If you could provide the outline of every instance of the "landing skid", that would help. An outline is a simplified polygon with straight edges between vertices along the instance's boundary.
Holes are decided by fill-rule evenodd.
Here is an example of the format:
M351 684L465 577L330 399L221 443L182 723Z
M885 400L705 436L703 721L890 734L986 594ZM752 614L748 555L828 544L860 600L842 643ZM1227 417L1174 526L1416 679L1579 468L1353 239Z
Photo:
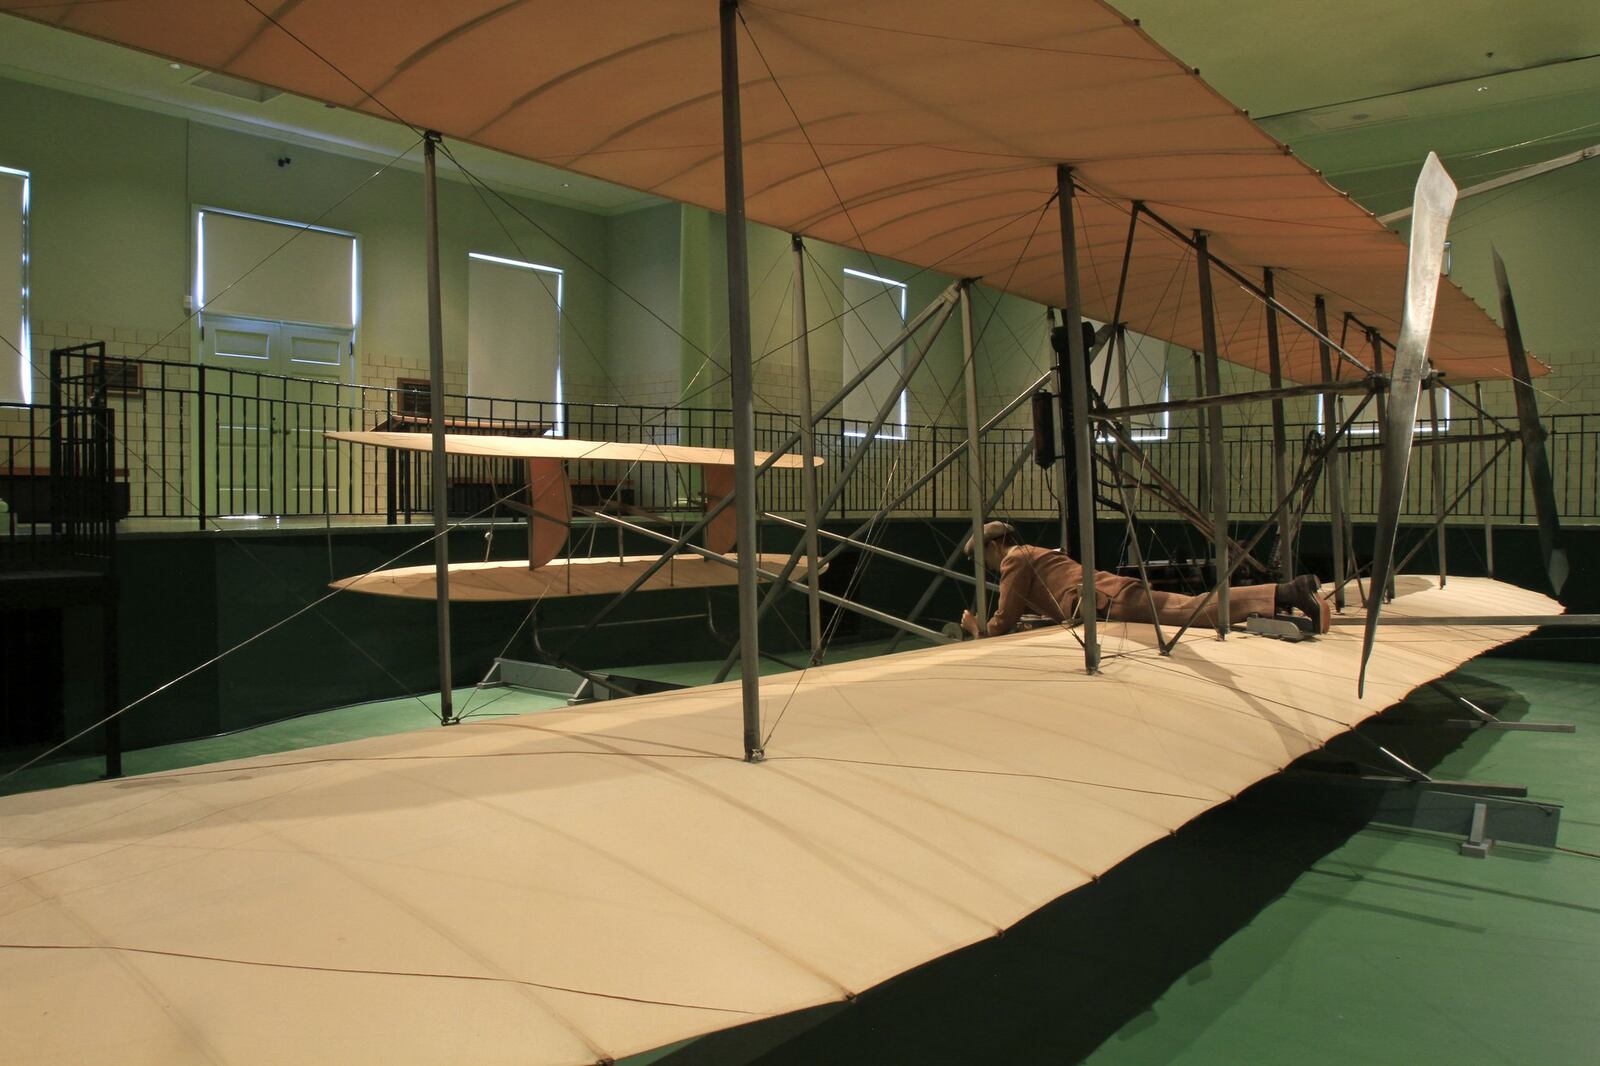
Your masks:
M570 692L567 702L569 706L669 691L687 687L679 684L612 673L594 673L581 674L563 667L498 657L485 685L500 684L515 688L555 692Z

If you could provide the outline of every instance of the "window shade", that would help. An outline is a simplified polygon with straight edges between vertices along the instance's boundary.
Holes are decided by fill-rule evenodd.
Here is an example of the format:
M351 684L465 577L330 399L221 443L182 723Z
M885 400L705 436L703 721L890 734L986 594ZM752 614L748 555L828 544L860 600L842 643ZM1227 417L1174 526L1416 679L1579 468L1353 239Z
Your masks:
M469 260L468 329L468 392L474 396L528 400L554 401L558 399L560 320L559 293L562 275L557 271L536 269L472 256Z
M204 311L349 328L355 326L354 237L215 211L202 211L200 225L201 297Z

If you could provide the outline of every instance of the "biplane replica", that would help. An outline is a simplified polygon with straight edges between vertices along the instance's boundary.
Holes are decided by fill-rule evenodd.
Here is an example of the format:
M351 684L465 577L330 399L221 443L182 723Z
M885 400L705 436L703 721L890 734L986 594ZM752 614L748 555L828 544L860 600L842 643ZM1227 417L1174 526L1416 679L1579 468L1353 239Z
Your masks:
M895 975L1005 929L1484 651L1524 636L1560 610L1551 596L1483 578L1396 575L1394 540L1422 386L1509 378L1522 403L1520 426L1477 435L1540 456L1531 378L1545 371L1522 351L1507 290L1503 330L1438 271L1453 186L1434 160L1422 171L1411 250L1104 1L782 0L575 5L478 0L392 5L344 0L129 0L113 4L0 0L0 10L426 129L428 159L441 137L456 138L727 213L736 543L753 545L757 466L752 439L745 219L961 278L906 333L969 306L971 279L1060 309L1060 363L989 420L980 422L967 332L968 438L938 465L970 459L985 430L1049 385L1058 403L1063 544L1092 571L1098 494L1162 496L1211 537L1218 597L1273 527L1291 560L1309 483L1324 475L1336 550L1331 595L1362 589L1338 477L1355 412L1382 406L1383 506L1361 622L1291 646L1243 631L1176 632L1096 620L760 678L754 666L758 604L754 551L740 551L740 682L0 799L0 1025L31 1062L432 1062L603 1063L740 1023L852 998ZM1196 350L1204 361L1204 394L1158 407L1210 410L1210 499L1186 501L1125 428L1141 408L1107 405L1088 377L1089 358L1129 329ZM1233 539L1221 427L1233 404L1270 401L1281 443L1284 400L1353 398L1293 482L1279 462L1272 519L1242 543ZM1538 517L1555 592L1562 566L1547 475ZM1225 395L1220 360L1267 373L1270 389ZM1175 267L1193 270L1197 299L1178 313L1160 297ZM810 536L776 572L768 597L786 589ZM1378 748L1373 757L1422 787L1427 776ZM530 562L555 557L532 515ZM975 533L992 493L973 492ZM1476 789L1482 804L1517 802Z
M733 508L732 450L689 446L577 440L568 438L444 434L445 454L525 461L528 474L520 498L504 497L499 503L528 517L528 552L527 559L447 565L447 599L468 602L523 601L661 588L699 588L734 584L737 561L731 554L738 539ZM707 509L703 546L689 546L688 556L559 556L568 539L575 507L565 463L578 460L635 463L646 462L698 465ZM374 571L333 582L334 587L380 595L433 600L439 595L436 566L424 565ZM414 433L379 431L328 432L331 439L390 449L432 450L429 438ZM801 467L801 456L755 453L755 461L777 469ZM782 566L787 556L759 556L761 565ZM583 514L594 515L598 509L578 508Z

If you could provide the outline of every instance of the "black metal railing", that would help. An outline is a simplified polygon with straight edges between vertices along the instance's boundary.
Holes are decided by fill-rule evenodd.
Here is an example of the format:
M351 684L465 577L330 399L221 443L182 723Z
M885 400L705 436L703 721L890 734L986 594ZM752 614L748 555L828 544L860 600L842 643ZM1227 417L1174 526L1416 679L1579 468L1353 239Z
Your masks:
M115 414L109 408L0 403L0 499L6 504L0 515L0 565L10 569L108 570L112 562L116 522L126 514L126 500L114 464Z
M57 408L105 406L116 418L113 465L131 517L206 521L223 516L358 516L401 522L429 510L428 454L372 448L327 439L327 430L427 431L426 398L408 390L279 376L205 365L105 358L103 344L52 351L52 403ZM727 447L732 436L728 409L527 400L451 394L445 400L451 431L533 435L557 429L568 437ZM858 450L868 449L829 514L846 517L870 515L965 439L961 427L907 425L867 442L864 423L830 417L816 430L824 493ZM676 466L579 461L569 465L579 502L621 501L659 512L698 510L702 504L697 470ZM1600 415L1554 415L1545 419L1558 500L1568 522L1600 519ZM1230 511L1242 519L1272 511L1272 438L1267 425L1245 424L1227 427ZM1456 508L1463 520L1489 511L1507 520L1526 521L1531 510L1519 443L1512 442L1486 478ZM523 483L524 475L515 462L454 456L449 461L451 511L475 514ZM1180 426L1140 446L1171 482L1192 499L1205 501L1205 437L1195 426ZM967 464L953 463L903 503L907 513L935 516L965 513L969 498ZM1021 517L1056 513L1053 475L1029 464L994 510ZM1359 517L1375 513L1379 458L1357 438L1345 458L1350 512ZM1032 433L1019 423L990 432L982 450L986 494L1004 476ZM801 511L801 480L797 470L773 470L760 482L763 508L793 514ZM1428 453L1418 449L1403 513L1419 520L1435 513L1433 474ZM1478 443L1444 448L1444 484L1450 500L1489 453ZM800 427L793 415L757 412L756 447L769 450L785 443ZM1290 426L1290 470L1296 468L1314 425ZM1169 517L1172 509L1142 494L1136 505L1143 516ZM1313 494L1312 514L1327 512L1326 483ZM1457 420L1450 432L1467 433L1468 422Z

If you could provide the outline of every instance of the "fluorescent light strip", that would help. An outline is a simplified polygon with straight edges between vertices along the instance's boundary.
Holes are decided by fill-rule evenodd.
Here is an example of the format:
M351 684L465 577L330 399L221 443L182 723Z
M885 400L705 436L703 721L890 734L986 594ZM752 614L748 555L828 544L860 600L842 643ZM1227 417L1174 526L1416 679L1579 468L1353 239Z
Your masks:
M551 266L490 255L483 253L469 252L469 258L513 267L563 275L564 269Z
M20 317L18 367L20 396L24 404L32 404L32 390L31 329L29 319L29 223L31 176L28 171L0 166L0 173L22 178L21 203L21 252Z
M903 290L907 288L907 283L846 267L842 269L844 273L857 277L878 282L890 286L898 287ZM902 314L904 314L904 297L902 293Z

